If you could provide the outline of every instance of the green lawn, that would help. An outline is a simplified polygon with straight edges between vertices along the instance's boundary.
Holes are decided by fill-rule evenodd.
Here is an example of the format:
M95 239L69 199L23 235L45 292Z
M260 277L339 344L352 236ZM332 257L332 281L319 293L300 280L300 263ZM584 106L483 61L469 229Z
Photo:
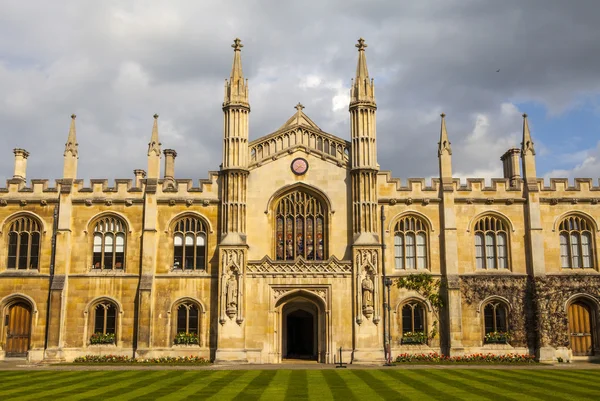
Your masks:
M223 371L149 370L57 371L53 370L37 371L0 371L0 400L63 400L133 400L146 399L183 400L187 399L202 400L210 398L217 400L299 400L303 399L320 400L377 400L381 399L412 400L488 399L493 400L557 400L600 399L600 370L536 370L514 369L507 370L473 369L388 369L375 370L346 369L342 370L243 370Z

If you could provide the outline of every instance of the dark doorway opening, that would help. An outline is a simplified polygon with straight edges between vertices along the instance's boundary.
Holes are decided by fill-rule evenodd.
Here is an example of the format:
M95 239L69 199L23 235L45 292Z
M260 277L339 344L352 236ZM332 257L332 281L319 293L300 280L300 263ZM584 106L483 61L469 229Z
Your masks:
M287 314L287 353L286 358L291 359L317 360L317 356L314 350L314 342L315 328L314 315L304 310L297 310Z

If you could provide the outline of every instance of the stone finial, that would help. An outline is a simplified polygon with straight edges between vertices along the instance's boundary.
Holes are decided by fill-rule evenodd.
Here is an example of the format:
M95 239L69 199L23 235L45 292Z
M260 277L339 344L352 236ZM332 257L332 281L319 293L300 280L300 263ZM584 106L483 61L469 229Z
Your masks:
M295 109L299 112L300 112L305 108L299 101L298 103L295 107Z
M149 143L148 154L149 157L153 152L156 155L160 156L161 151L160 149L161 143L159 142L158 131L158 125L157 121L159 116L158 114L154 114L153 119L154 117L154 121L151 135L151 139Z
M362 37L358 39L358 43L354 45L358 48L358 51L364 51L367 46L368 48L368 46L365 42L365 41Z
M66 157L69 153L73 157L78 158L78 145L76 135L76 124L75 126L76 115L72 113L71 117L71 121L69 130L68 137L65 147L64 156Z
M534 143L531 136L530 130L528 124L527 114L525 113L521 116L523 116L523 140L521 144L521 149L522 155L530 154L535 155Z
M440 140L438 144L438 157L445 153L452 156L451 142L449 140L446 127L445 119L446 115L445 113L440 113L441 121Z
M230 46L235 49L233 50L236 51L241 51L241 48L245 45L241 44L241 40L239 38L235 38L234 41L234 43Z

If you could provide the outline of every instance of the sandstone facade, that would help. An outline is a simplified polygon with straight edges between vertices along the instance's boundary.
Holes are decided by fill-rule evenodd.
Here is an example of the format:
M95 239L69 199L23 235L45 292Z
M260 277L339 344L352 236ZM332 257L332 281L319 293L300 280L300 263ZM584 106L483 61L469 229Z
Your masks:
M71 360L80 355L110 353L144 357L195 354L223 363L279 363L288 358L307 358L330 364L339 358L352 363L384 362L388 343L391 354L434 351L457 355L479 352L534 353L543 361L592 354L598 350L600 286L598 250L599 187L589 179L551 179L548 187L536 176L534 144L524 115L522 147L502 155L505 175L486 186L482 179L468 179L464 185L452 177L451 146L442 114L439 146L440 176L428 185L420 178L402 182L378 167L374 83L368 74L364 40L359 39L357 71L350 94L351 142L322 131L297 104L295 113L278 131L249 142L249 83L243 78L240 40L235 39L233 69L225 87L223 165L198 183L174 177L175 150L161 148L156 114L148 150L148 169L135 171L135 180L92 180L90 187L77 177L78 153L74 115L65 148L63 177L52 187L47 180L26 180L27 151L15 148L15 175L0 192L0 307L3 317L0 333L0 358L26 354L30 360ZM407 291L385 282L416 273L428 274L441 281L444 306L438 313L418 291ZM161 157L165 159L164 177L160 177ZM493 334L509 336L493 342ZM92 340L98 332L104 345Z

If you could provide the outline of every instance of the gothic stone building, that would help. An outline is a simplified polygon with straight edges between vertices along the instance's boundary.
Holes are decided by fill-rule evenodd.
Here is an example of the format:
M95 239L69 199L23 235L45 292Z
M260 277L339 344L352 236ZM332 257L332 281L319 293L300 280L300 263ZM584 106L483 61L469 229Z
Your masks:
M344 361L363 363L383 362L388 337L391 354L435 351L455 355L475 353L535 353L541 361L592 355L599 350L600 275L598 270L599 188L589 179L550 179L548 187L536 174L534 144L524 115L521 149L509 149L502 157L504 176L486 185L482 179L468 179L464 185L452 176L452 152L443 113L438 150L440 179L399 181L377 163L376 106L373 81L369 76L363 39L358 42L358 62L350 99L351 142L323 131L296 105L297 112L275 132L249 142L249 86L242 73L240 40L235 40L232 72L225 86L222 167L198 183L174 177L175 150L161 148L156 114L149 144L147 171L135 170L135 179L91 180L90 187L77 177L78 148L73 115L64 154L64 174L53 186L43 179L26 180L27 150L15 149L14 176L0 192L0 358L28 355L29 360L68 361L85 354L118 354L143 357L198 355L223 363L279 363L289 358L305 358L332 364L341 352ZM392 280L416 273L425 273L440 281L444 306L439 312L418 292L387 285ZM164 154L164 176L159 174Z

